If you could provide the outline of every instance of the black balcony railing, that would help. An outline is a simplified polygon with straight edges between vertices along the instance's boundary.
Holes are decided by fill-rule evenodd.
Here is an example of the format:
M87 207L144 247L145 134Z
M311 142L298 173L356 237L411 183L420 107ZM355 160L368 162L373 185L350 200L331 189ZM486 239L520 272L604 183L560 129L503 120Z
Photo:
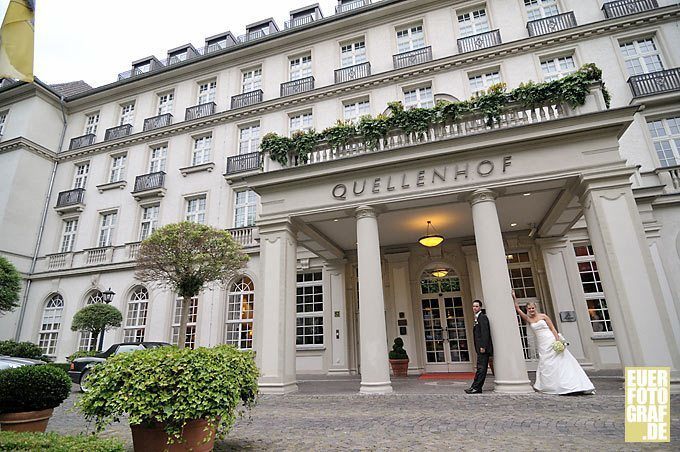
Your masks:
M265 37L272 33L269 28L264 28L264 29L252 31L238 37L238 41L243 43L260 39Z
M262 102L263 98L263 91L260 89L254 91L248 92L238 95L232 96L231 101L231 109L236 109L256 104Z
M335 83L341 83L370 76L371 74L371 67L370 62L362 63L335 70Z
M527 23L527 29L530 37L543 35L571 28L578 26L576 20L574 13L572 11L531 21Z
M415 65L427 62L432 60L432 48L430 46L419 49L405 52L399 54L393 55L394 68L397 69Z
M458 39L457 43L459 53L464 53L482 49L499 45L502 44L500 32L499 30L493 30L488 32L483 33Z
M149 61L148 63L137 67L133 67L132 69L118 74L118 81L122 80L135 77L141 75L161 69L165 66L161 62L154 59Z
M216 106L215 102L209 102L207 103L201 104L187 108L185 114L185 120L192 120L203 117L209 116L215 113Z
M133 193L137 193L149 190L159 189L164 187L164 178L166 173L162 171L156 172L138 176L136 178Z
M287 82L281 84L280 89L280 96L283 97L301 93L315 89L314 88L314 78L315 77L311 76L300 79Z
M77 188L71 190L59 192L58 196L57 203L56 207L64 207L83 203L85 188Z
M227 162L226 175L233 174L260 169L262 160L260 151L251 153L228 157Z
M287 29L298 27L314 22L316 19L315 15L306 15L301 17L300 17L284 22L284 28Z
M604 3L602 7L606 18L616 18L654 9L659 7L657 0L618 0Z
M92 144L95 142L96 136L92 134L85 135L73 138L70 142L69 149L70 150L78 149Z
M676 91L680 91L680 68L674 68L630 77L628 81L635 98L668 92Z
M355 0L353 1L349 1L338 4L335 9L336 14L338 14L354 10L371 4L371 0Z
M107 129L105 133L105 141L108 141L117 139L131 135L132 129L132 124L125 124L123 125Z
M173 115L169 113L168 113L145 119L144 124L143 130L146 131L152 130L167 126L172 124Z

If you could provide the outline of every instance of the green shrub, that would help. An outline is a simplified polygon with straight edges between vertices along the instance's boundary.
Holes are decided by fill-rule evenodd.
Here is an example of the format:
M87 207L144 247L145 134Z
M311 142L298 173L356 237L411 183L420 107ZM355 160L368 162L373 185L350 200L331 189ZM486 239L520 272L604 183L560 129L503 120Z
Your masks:
M123 452L125 449L123 444L120 440L112 438L101 438L91 435L79 435L75 436L67 435L60 435L54 432L44 433L21 433L9 431L2 431L0 434L0 451L12 451L29 452L44 450L44 451L59 452L87 451L90 452Z
M65 371L51 365L33 365L0 371L0 413L9 413L31 411L37 411L57 407L70 395L72 383Z
M76 403L88 420L94 420L99 432L108 424L127 414L131 425L145 424L163 422L170 441L176 441L187 421L195 419L205 419L217 428L217 438L223 438L235 421L238 407L242 401L244 408L251 408L256 403L258 370L255 365L252 352L242 351L226 345L213 348L183 349L164 347L121 354L109 358L104 364L94 367L88 381L89 391Z
M389 351L389 359L409 359L408 355L406 351L403 347L404 343L400 337L396 337L391 351Z
M67 360L69 363L74 361L75 359L83 357L92 357L96 356L101 352L99 352L95 350L85 351L80 350L75 352L68 356L67 355Z
M42 349L36 344L29 342L17 342L13 340L0 341L0 355L36 359L42 359L48 361L42 356L43 354Z
M46 365L51 366L60 369L66 372L70 370L70 363L49 363Z

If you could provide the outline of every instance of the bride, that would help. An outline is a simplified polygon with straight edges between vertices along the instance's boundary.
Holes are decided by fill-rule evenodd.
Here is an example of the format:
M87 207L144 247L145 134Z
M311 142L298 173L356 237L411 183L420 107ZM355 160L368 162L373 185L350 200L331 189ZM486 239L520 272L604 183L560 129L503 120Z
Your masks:
M539 359L534 387L538 391L549 394L594 393L594 386L577 361L566 348L561 352L556 352L553 348L553 344L560 339L551 319L547 315L537 312L535 303L531 302L527 304L527 314L521 311L513 290L512 296L518 315L530 326L536 337Z

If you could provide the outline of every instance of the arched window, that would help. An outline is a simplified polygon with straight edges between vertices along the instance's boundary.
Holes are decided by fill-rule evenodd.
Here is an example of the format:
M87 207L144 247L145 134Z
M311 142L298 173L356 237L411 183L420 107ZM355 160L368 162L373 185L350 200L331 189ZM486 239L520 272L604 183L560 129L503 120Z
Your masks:
M91 332L81 332L80 335L79 346L78 350L83 351L96 350L97 344L96 342L97 338L93 338ZM92 290L88 295L85 302L85 306L91 305L95 303L103 303L103 296L101 291L97 290Z
M127 308L126 321L124 331L124 342L144 342L149 296L147 289L141 286L137 286L133 291L127 304Z
M249 277L245 276L233 283L230 288L227 298L227 315L225 331L225 342L230 345L234 345L240 349L252 349L253 343L253 319L254 297L254 285L252 281Z
M54 355L56 350L56 346L63 313L64 303L63 297L60 294L56 293L50 297L45 306L43 313L39 336L39 345L45 355Z

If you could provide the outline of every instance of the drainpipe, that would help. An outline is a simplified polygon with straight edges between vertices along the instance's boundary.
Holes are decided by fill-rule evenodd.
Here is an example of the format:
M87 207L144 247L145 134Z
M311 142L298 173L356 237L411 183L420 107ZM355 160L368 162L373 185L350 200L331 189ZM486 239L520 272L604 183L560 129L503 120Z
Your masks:
M19 318L15 334L15 341L19 341L24 320L32 281L31 276L35 271L39 250L43 236L48 209L56 173L58 163L56 159L53 164L48 190L46 195L38 234L30 268L27 277L23 299L21 304ZM60 104L62 115L63 125L57 153L61 151L65 137L67 122L65 111L64 96L60 96Z

